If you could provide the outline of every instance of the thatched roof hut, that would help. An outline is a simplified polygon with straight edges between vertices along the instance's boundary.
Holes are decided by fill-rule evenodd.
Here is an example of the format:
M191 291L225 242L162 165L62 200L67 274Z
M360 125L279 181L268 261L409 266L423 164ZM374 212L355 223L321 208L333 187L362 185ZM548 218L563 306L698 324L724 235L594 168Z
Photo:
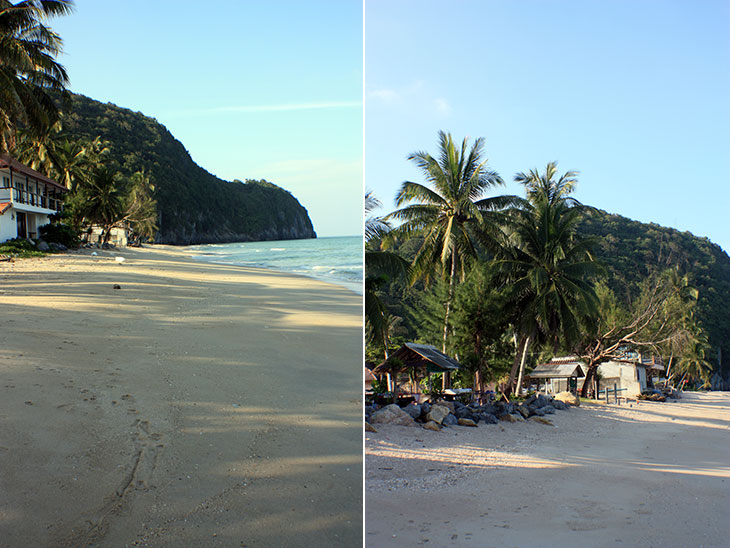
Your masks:
M442 373L457 370L461 368L460 364L456 361L438 350L434 346L415 343L406 343L396 351L390 355L388 359L380 364L372 371L377 375L393 372L393 366L396 360L400 361L405 369L414 369L418 373L424 374L431 373ZM398 370L403 370L399 366Z

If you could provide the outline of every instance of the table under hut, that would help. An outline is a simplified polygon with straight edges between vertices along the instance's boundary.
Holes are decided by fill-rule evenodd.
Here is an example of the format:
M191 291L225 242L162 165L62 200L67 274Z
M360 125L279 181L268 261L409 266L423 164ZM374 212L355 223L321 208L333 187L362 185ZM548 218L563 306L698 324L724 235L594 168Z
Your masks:
M429 381L428 386L429 392L432 388L431 375L435 373L443 373L457 370L461 368L458 362L440 351L433 346L415 343L405 343L398 350L394 352L384 361L374 368L373 373L378 377L387 376L389 391L401 398L420 400L422 393L420 381L426 377Z

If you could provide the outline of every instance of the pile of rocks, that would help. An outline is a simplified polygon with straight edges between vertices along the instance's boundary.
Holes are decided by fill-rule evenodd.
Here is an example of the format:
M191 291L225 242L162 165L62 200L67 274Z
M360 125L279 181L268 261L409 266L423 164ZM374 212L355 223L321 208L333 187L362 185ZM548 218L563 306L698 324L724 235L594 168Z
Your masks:
M395 424L405 426L420 426L432 430L439 430L443 427L456 426L476 427L480 422L487 424L496 424L500 421L511 422L520 422L531 420L551 425L551 421L544 419L544 415L553 414L557 410L567 410L573 405L579 405L579 400L568 393L560 393L554 397L538 394L530 396L522 403L500 401L481 405L474 403L468 405L455 401L446 401L440 400L432 404L428 403L419 404L411 403L402 408L392 403L379 409L375 406L365 406L365 426L367 431L375 431L374 424Z

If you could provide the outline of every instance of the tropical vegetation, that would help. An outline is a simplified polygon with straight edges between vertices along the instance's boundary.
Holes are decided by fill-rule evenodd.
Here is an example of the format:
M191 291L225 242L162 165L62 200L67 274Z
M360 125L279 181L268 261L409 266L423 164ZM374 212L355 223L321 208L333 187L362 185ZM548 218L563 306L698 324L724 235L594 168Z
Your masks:
M70 13L74 4L67 0L27 0L15 3L4 0L0 0L0 153L8 152L15 145L17 130L21 126L32 132L45 132L58 120L59 110L52 93L63 91L68 82L68 76L65 69L55 58L61 51L62 39L46 25L48 19Z
M730 257L710 241L655 225L646 225L581 204L571 196L579 180L577 171L559 172L556 163L514 176L524 189L525 197L483 195L501 183L500 175L486 168L482 139L470 148L466 139L458 147L449 133L439 132L437 156L420 151L409 156L420 170L424 181L402 183L396 199L396 210L382 218L368 217L379 229L369 232L366 248L384 250L410 263L409 275L379 277L376 283L366 283L366 314L376 309L381 320L379 338L369 330L365 355L375 363L384 360L383 344L392 349L407 341L431 344L458 358L463 367L452 379L455 386L470 387L481 393L490 380L506 395L522 388L524 378L534 365L558 355L576 355L586 364L585 395L592 386L601 363L636 353L663 358L670 382L709 386L709 380L728 379L727 361L730 326L724 304L730 300ZM366 273L376 273L376 258L366 253Z

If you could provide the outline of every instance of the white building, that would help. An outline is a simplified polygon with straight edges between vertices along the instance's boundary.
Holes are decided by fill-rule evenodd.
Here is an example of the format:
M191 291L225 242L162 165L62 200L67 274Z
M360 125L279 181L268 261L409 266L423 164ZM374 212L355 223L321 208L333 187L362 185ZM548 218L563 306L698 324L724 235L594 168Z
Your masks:
M647 388L653 386L653 377L660 377L665 368L660 360L644 356L637 353L627 353L623 359L617 359L602 363L598 368L601 378L598 384L599 391L606 388L613 389L615 384L618 389L625 388L620 395L622 396L635 397Z
M0 243L17 237L30 238L38 238L38 228L50 222L49 216L62 210L63 197L67 189L62 185L28 167L7 155L0 155Z
M647 388L653 385L663 373L664 367L659 358L643 356L635 352L626 352L622 358L601 363L598 368L598 375L597 388L599 393L605 389L613 390L614 386L619 389L619 397L635 397ZM573 391L582 389L585 379L586 364L574 356L554 357L550 362L536 366L529 377L538 388L548 393L557 393L563 391Z

